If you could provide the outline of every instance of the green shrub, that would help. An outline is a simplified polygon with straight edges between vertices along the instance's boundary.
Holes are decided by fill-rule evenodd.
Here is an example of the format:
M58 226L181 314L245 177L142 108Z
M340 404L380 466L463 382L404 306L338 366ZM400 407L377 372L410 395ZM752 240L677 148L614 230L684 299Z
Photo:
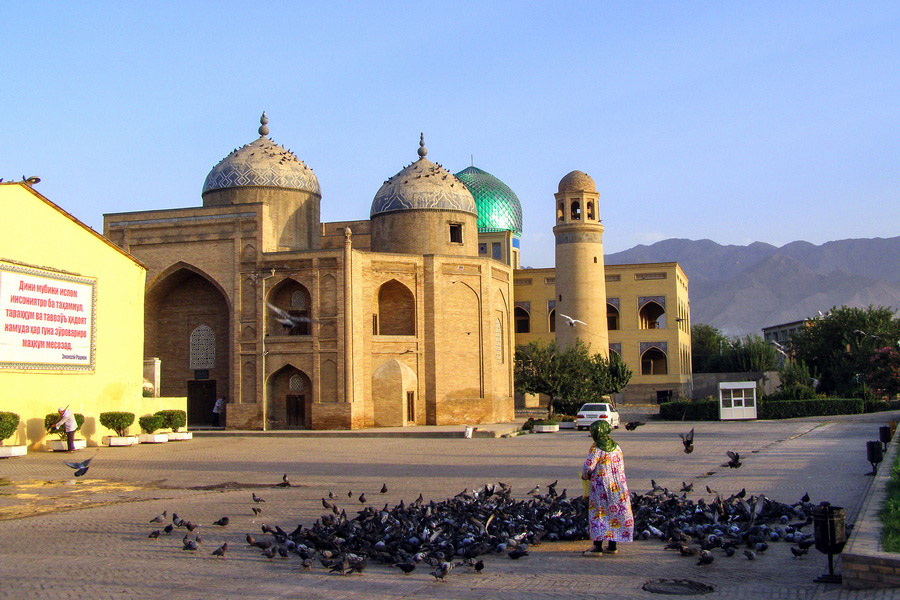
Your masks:
M10 437L17 430L20 420L19 415L11 412L0 412L0 445L2 445L4 440Z
M165 420L163 416L154 414L155 415L147 415L143 416L138 419L141 429L148 434L152 434L157 430L163 427L164 421Z
M554 419L541 419L543 420L539 420L533 421L533 425L535 426L539 425L543 426L552 425L558 425L558 421Z
M851 414L859 414L864 412L864 403L862 399L852 398L848 399L842 398L819 398L811 400L785 400L773 402L763 401L758 408L758 419L780 419L800 417Z
M523 424L521 428L524 431L529 431L533 430L534 425L536 421L533 417L529 417Z
M100 422L103 426L116 432L118 436L122 437L126 436L126 430L134 423L135 417L134 413L126 412L106 412L100 414Z
M865 412L870 413L894 410L900 410L900 401L893 401L873 400L865 402Z
M170 409L158 411L154 414L163 417L163 423L161 427L170 429L174 432L177 432L179 428L184 427L187 422L187 416L185 411L181 410Z
M719 420L719 407L717 401L709 400L700 400L698 401L672 401L661 404L659 412L660 418L664 420L688 420L692 421L715 420Z
M888 552L900 553L900 454L891 469L891 476L885 486L886 496L879 513L882 524L881 533L881 540L883 549Z
M46 415L44 421L44 429L49 433L57 434L60 440L65 441L67 438L65 428L61 425L59 429L53 429L53 427L60 419L61 415L57 412ZM80 430L84 422L85 418L83 414L75 413L74 416L76 423L76 432Z

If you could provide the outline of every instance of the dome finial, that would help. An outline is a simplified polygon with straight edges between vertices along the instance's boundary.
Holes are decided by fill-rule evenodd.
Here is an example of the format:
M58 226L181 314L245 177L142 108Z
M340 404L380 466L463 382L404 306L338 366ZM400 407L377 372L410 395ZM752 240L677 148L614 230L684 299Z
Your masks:
M417 152L420 158L425 158L428 152L424 142L424 133L420 133L420 137L419 148Z
M267 127L268 119L264 110L260 119L261 125L258 130L260 136L267 136L269 133L269 128Z

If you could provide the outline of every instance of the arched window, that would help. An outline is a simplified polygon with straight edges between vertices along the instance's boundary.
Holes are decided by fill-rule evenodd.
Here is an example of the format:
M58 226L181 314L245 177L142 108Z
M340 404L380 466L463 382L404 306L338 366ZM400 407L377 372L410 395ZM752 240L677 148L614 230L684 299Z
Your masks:
M620 329L619 312L617 307L607 302L607 318L608 330L612 331Z
M555 333L556 329L555 317L556 313L555 314L555 308L550 311L548 316L549 320L549 330L551 333Z
M289 378L289 391L294 392L298 392L304 390L304 383L303 378L299 374L295 374Z
M594 220L595 218L594 207L594 202L592 201L588 201L586 205L587 213L587 217L585 217L589 220Z
M571 206L571 220L581 220L581 209L579 201L572 201Z
M295 336L311 334L311 304L310 295L306 287L292 279L287 279L272 289L269 302L273 305L287 312L294 319L293 324L278 321L278 315L273 311L269 311L270 316L269 331L275 335L286 335Z
M377 321L378 335L415 335L415 300L411 291L403 284L396 280L391 280L382 285L378 294L378 316Z
M530 333L530 315L524 308L516 307L514 311L515 329L515 333Z
M667 374L667 357L659 348L652 347L645 351L641 358L641 375L663 375Z
M563 202L559 202L558 206L557 215L557 220L561 222L562 221L564 220L564 204Z
M215 335L212 329L206 325L200 325L193 330L190 335L190 350L189 367L191 370L200 369L212 369L215 365Z
M665 310L661 305L654 301L649 301L641 307L639 314L639 325L640 329L661 329L666 327L665 318Z
M495 338L495 346L496 362L503 364L505 359L504 344L504 340L503 321L500 317L496 319Z

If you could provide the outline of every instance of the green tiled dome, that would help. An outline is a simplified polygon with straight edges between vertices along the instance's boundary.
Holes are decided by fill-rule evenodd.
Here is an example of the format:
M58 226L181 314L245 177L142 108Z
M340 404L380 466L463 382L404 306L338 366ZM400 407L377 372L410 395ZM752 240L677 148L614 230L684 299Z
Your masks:
M478 231L484 233L488 232L511 231L520 236L522 232L522 210L520 202L514 191L496 177L474 166L470 166L456 174L456 177L464 183L476 201L478 216Z

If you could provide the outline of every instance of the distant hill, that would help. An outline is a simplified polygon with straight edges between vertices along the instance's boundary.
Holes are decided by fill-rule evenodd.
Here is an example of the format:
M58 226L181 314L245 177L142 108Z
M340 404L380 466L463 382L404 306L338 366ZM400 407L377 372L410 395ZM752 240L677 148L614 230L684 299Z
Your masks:
M900 237L887 238L852 239L829 242L818 246L801 240L779 247L757 241L747 246L721 245L710 240L667 239L651 245L642 245L604 257L607 264L678 261L689 278L692 322L714 325L730 335L759 334L762 327L798 320L839 305L859 306L878 305L900 308Z

